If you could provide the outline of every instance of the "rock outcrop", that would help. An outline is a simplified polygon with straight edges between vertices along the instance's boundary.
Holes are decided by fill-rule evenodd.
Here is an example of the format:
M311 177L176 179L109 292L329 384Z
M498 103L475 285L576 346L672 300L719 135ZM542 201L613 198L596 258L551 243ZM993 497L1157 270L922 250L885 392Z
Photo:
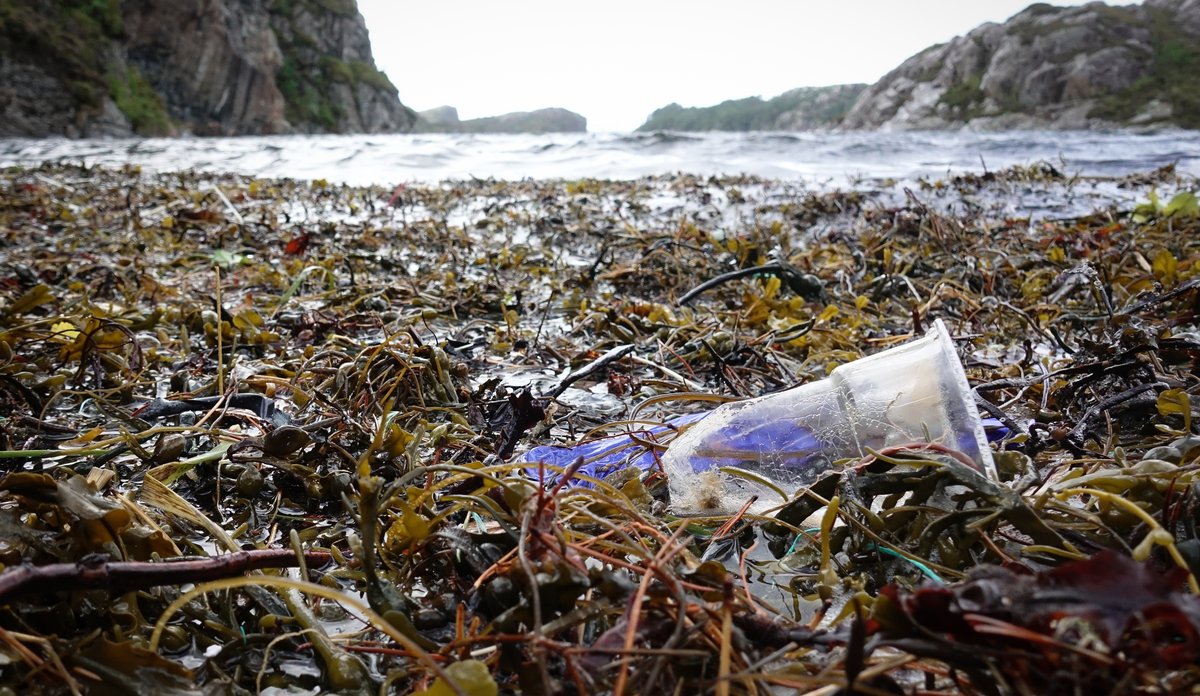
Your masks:
M682 131L744 131L767 130L794 131L828 129L838 125L857 97L868 87L864 83L821 87L807 87L795 89L766 100L756 97L725 101L718 105L706 107L683 107L675 103L656 110L637 131L671 130Z
M549 108L526 112L514 112L498 116L464 120L460 120L454 107L445 106L419 113L413 132L432 133L528 133L533 134L556 133L584 133L587 129L587 119L580 114L561 108Z
M1149 0L1143 5L1117 7L1095 2L1076 7L1058 7L1035 3L1003 24L988 23L947 43L931 47L909 59L863 93L842 122L845 128L894 130L968 128L980 130L1172 125L1200 129L1200 0Z
M785 104L791 104L789 108L778 115L773 125L776 130L789 131L815 130L826 129L839 124L849 109L868 86L864 84L845 84L825 87L807 87L790 91L777 98Z
M366 26L354 0L93 0L85 3L73 0L12 0L0 4L0 136L101 136L197 134L220 135L307 132L377 132L409 130L416 116L400 103L395 87L374 65Z
M438 126L451 126L461 123L457 109L452 106L443 106L417 112L417 122L419 128L426 128Z

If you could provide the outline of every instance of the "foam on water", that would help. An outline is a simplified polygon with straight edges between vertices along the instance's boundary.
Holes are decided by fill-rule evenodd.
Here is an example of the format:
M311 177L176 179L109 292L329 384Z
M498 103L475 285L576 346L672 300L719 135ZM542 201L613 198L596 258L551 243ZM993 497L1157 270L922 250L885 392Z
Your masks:
M1175 164L1180 172L1200 177L1200 131L1129 132L1125 131L1023 131L992 133L951 132L857 133L673 133L509 135L433 134L307 135L217 138L73 140L63 138L0 140L0 165L63 161L110 165L137 164L153 171L188 169L241 173L265 177L317 178L360 185L389 185L471 178L522 179L629 179L680 172L704 175L752 175L785 180L804 180L821 187L842 186L862 178L907 180L951 175L1047 161L1069 174L1116 176Z

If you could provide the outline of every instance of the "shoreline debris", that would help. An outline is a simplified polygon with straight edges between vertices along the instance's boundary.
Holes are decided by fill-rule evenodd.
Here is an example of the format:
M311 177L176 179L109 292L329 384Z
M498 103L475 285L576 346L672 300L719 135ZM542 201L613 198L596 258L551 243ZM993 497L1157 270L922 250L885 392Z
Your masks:
M1027 166L914 185L904 200L883 200L867 189L816 193L754 177L654 177L631 181L457 181L392 188L49 164L0 172L0 575L97 563L156 569L270 552L298 567L112 592L76 585L0 603L0 682L22 692L307 690L425 694L920 691L969 694L1078 693L1107 678L1125 693L1179 693L1200 684L1192 594L1200 564L1196 493L1200 468L1200 220L1186 202L1198 183L1169 171L1098 182ZM836 367L908 342L940 320L951 331L978 403L1011 432L992 448L994 480L950 463L963 456L952 444L888 443L791 491L769 517L747 507L692 518L672 515L668 475L655 465L602 473L578 457L555 468L593 479L590 486L536 485L520 457L532 448L628 437L672 418L826 379ZM1137 208L1103 204L1088 216L1030 220L1005 208L1011 191L1048 199L1114 186L1151 202ZM768 266L816 277L824 294L798 292ZM705 279L725 279L688 298Z

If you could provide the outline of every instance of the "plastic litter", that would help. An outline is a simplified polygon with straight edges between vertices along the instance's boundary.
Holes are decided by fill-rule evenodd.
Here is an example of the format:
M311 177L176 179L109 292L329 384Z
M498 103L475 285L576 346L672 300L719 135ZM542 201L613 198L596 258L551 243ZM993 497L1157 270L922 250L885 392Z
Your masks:
M734 511L757 494L759 500L751 509L757 512L783 502L774 488L790 493L814 480L837 460L862 456L892 445L936 442L963 453L980 473L996 478L987 437L959 358L945 326L939 319L924 337L835 368L828 378L768 396L727 404L709 412L680 416L658 426L566 447L546 446L533 448L523 456L529 475L551 482L557 477L554 467L566 468L582 457L585 464L576 472L598 479L629 465L646 470L661 466L668 476L673 510L681 514ZM754 478L766 479L771 485L759 484ZM665 452L652 445L668 444Z
M555 483L562 471L583 457L584 463L576 472L577 476L570 484L588 487L591 483L578 475L601 479L623 468L634 466L646 471L656 468L660 456L653 445L668 443L681 432L683 428L708 416L708 411L679 416L659 425L568 446L549 445L532 448L521 457L528 465L525 473L536 479L542 479L546 483Z
M938 443L963 453L979 472L995 479L994 466L984 430L964 371L946 327L938 320L924 337L835 368L827 378L772 395L723 405L675 439L661 458L668 477L673 509L682 513L735 510L757 495L759 500L752 510L762 510L782 502L776 488L789 493L812 482L838 459L859 457L890 446L913 443ZM753 477L739 476L729 468L751 472ZM758 484L752 477L766 479L771 485Z

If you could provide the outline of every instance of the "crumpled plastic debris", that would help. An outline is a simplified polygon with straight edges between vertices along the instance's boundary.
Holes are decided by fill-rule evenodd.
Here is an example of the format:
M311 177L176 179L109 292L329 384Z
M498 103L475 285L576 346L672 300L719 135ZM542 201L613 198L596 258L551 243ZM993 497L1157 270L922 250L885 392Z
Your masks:
M665 446L684 426L700 421L711 412L701 412L674 417L660 425L569 445L548 445L535 447L522 454L526 474L547 484L556 484L564 471L582 457L585 462L565 485L590 487L594 485L589 479L602 479L626 467L636 467L646 473L660 467L659 448ZM767 442L784 444L798 451L812 449L814 442L810 432L777 422L730 442L730 450L752 449ZM1013 433L999 419L983 418L982 422L988 442L1001 442ZM729 466L738 466L739 460L727 457L710 457L693 461L698 471Z

